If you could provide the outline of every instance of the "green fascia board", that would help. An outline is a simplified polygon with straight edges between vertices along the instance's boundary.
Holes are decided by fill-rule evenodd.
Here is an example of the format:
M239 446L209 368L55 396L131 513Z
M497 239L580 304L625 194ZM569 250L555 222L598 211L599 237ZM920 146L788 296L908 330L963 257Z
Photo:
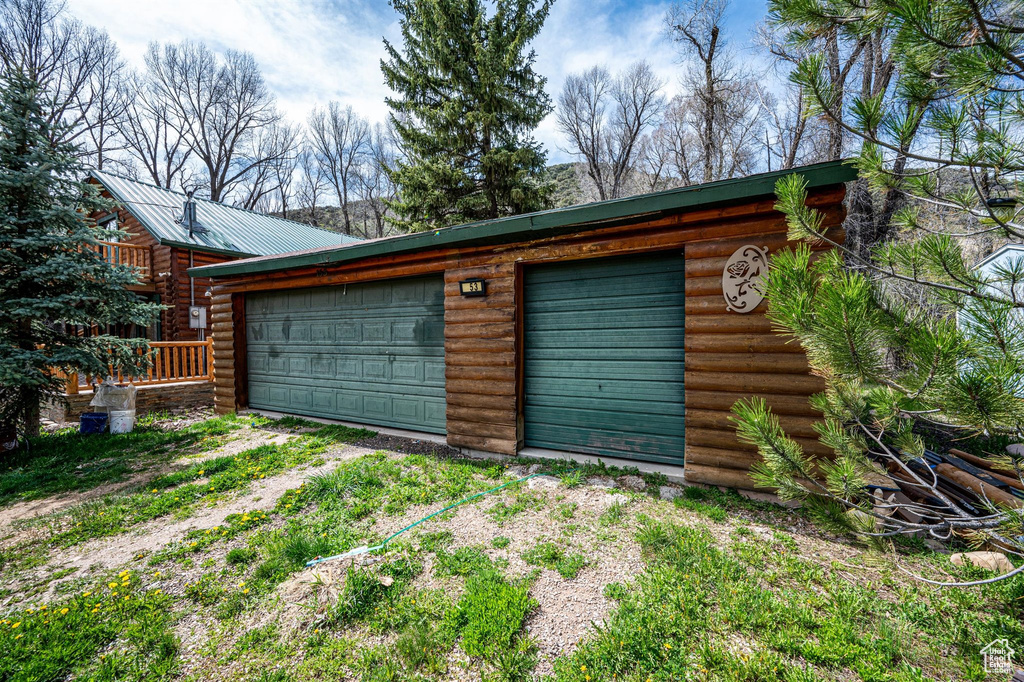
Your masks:
M623 198L472 223L338 247L331 247L205 266L189 269L191 276L223 277L270 272L309 266L321 266L373 257L448 247L496 244L533 239L575 231L584 227L601 227L626 219L758 198L774 195L776 183L780 178L794 174L803 175L809 189L854 181L858 173L849 160L826 162L802 167Z

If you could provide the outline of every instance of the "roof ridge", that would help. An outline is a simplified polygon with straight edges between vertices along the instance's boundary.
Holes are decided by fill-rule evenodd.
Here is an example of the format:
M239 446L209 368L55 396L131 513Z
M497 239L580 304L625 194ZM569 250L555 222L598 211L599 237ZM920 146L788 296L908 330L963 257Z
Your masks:
M241 207L233 206L221 201L217 201L207 198L194 196L193 200L214 204L222 207L276 220L280 220L307 228L311 228L334 235L340 235L358 241L364 241L347 233L337 231L293 220L275 215ZM91 168L90 172L94 177L97 173L111 176L127 182L131 182L150 187L164 192L168 192L187 199L187 194L149 182L135 179L110 171Z

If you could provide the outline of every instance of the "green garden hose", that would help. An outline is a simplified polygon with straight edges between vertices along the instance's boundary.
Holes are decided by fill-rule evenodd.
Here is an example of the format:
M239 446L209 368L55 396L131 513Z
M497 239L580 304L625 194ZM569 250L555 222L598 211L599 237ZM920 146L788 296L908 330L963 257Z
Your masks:
M535 473L516 480L507 482L501 485L465 498L441 509L405 527L389 536L379 544L372 546L361 546L344 553L327 557L317 557L307 562L305 567L311 567L324 562L353 557L383 549L391 540L434 517L475 499L500 490L511 485L522 482L543 474ZM566 473L572 473L573 469Z

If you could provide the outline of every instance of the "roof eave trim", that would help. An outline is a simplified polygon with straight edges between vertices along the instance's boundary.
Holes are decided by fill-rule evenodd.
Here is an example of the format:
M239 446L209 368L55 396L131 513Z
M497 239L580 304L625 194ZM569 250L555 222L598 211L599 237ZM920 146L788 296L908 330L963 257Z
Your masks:
M171 247L216 254L233 256L239 259L246 258L254 258L259 257L264 254L255 254L234 250L216 248L204 245L165 239L160 239L159 244ZM214 267L212 266L202 266L205 267Z
M589 227L633 217L728 203L744 199L757 199L774 194L776 180L795 173L804 175L810 189L840 184L856 179L856 172L847 161L835 161L810 166L655 193L546 211L404 235L384 240L363 242L338 248L323 249L310 253L287 254L251 262L243 261L211 265L190 269L190 275L208 277L227 277L277 271L299 267L325 265L402 252L463 245L475 242L481 243L562 228Z

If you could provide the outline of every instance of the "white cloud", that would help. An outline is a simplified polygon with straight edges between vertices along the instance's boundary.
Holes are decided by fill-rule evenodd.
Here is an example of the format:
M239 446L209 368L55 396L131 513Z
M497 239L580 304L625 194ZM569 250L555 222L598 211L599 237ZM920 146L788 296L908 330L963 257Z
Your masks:
M335 100L352 107L374 121L383 121L388 113L384 98L388 93L378 64L384 55L382 37L400 43L397 14L382 0L68 0L68 10L84 22L107 30L133 65L142 66L144 53L150 41L173 42L189 39L205 42L215 50L237 49L251 52L260 64L269 85L278 97L280 107L292 120L303 121L312 106ZM670 2L615 0L558 0L534 45L537 53L537 70L548 79L547 90L554 103L566 75L602 63L614 71L640 59L646 59L666 83L666 94L674 94L682 68L677 62L675 48L665 35L663 19ZM552 113L543 122L536 133L553 162L570 159L558 147L562 143ZM734 30L733 45L747 43L747 37ZM741 25L745 17L736 17Z
M204 42L217 51L233 49L251 52L259 62L269 86L277 94L281 108L291 119L304 120L311 107L335 99L351 105L373 120L383 120L387 114L384 99L387 92L378 63L384 53L382 37L395 38L397 23L391 8L376 2L326 2L318 0L295 0L285 3L268 0L151 0L69 0L69 12L85 22L106 30L132 64L140 66L150 41L173 42L189 39Z

